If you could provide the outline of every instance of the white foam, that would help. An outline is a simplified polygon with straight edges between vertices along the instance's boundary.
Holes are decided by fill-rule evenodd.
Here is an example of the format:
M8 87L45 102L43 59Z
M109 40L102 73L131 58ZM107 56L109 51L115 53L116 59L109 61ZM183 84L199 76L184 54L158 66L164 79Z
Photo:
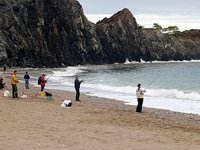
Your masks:
M194 59L190 60L174 61L175 60L167 61L156 61L158 60L152 61L145 61L141 59L140 62L133 61L129 61L127 58L124 64L132 64L145 63L143 64L148 63L192 63L190 62L195 63L195 62L198 63L200 62L200 60L192 60Z
M84 92L88 92L96 94L97 92L98 94L98 96L104 97L105 95L105 93L112 93L112 95L118 95L129 96L133 95L135 96L136 87L130 86L125 86L121 87L117 86L93 83L89 83L91 82L89 81L81 85L82 89L85 89ZM146 96L150 97L163 98L177 99L188 100L199 101L200 93L199 93L196 91L181 91L177 89L147 89ZM85 72L79 67L69 67L71 68L67 68L67 70L59 71L54 71L54 74L50 77L50 81L54 81L52 82L56 84L55 82L56 82L64 87L71 87L73 90L74 88L73 78L65 78L72 75L78 74L81 72ZM122 99L124 99L124 97L119 98ZM109 98L112 98L110 95L109 96ZM56 86L53 84L52 84L52 86Z
M57 71L53 71L53 74L51 75L50 76L51 81L57 82L61 82L62 83L61 81L65 80L67 76L68 77L72 77L81 73L86 72L88 71L86 71L87 67L85 66L74 66L76 67L71 67L63 68L58 71L57 69Z
M175 89L157 89L154 87L155 89L147 89L147 92L145 94L145 101L144 106L149 107L159 108L172 110L175 111L185 112L190 113L196 113L200 114L200 98L199 100L200 94L197 90L195 91L186 91ZM97 82L93 80L87 80L82 84L81 85L81 92L83 92L89 95L101 97L108 98L125 101L127 104L136 105L137 103L135 94L136 88L135 86L115 86L116 84L111 83L112 85L108 83L101 84L101 82ZM74 85L73 81L74 79L72 76L76 75L87 71L89 67L87 66L85 67L79 66L77 67L70 67L62 69L57 71L53 71L53 74L48 83L46 87L48 88L66 90L70 91L74 91ZM190 61L184 61L180 63L183 63L200 62L199 60L194 60ZM156 61L153 63L174 63L172 62L156 62ZM134 84L129 84L132 85Z
M153 89L148 89L144 97L145 101L144 102L144 106L147 107L163 109L171 110L173 111L189 113L200 114L200 102L199 98L200 94L195 92L187 93L182 92L184 91L173 90L169 90L163 89L159 90ZM124 92L126 93L122 92L127 90L122 90L123 88L121 89L121 93L116 91L120 91L120 87L114 90L104 91L106 89L108 89L108 87L103 90L99 90L98 90L93 93L88 92L87 96L88 95L113 99L117 100L121 100L125 102L125 104L130 105L137 105L137 99L135 95L135 89L130 91L132 91L132 93Z
M149 97L160 98L164 98L177 99L195 101L199 101L200 104L200 101L199 96L200 98L200 93L192 91L182 91L175 89L148 89L145 91L147 91L145 95ZM99 84L84 84L83 83L82 88L89 89L94 89L94 91L99 92L98 95L99 97L101 92L102 94L101 98L105 96L105 93L109 93L108 95L118 95L118 97L122 96L135 96L136 87L129 86L121 87L112 86ZM125 98L121 97L120 99L124 99ZM111 98L110 96L108 97Z
M200 103L200 98L199 100L200 94L197 92L188 92L180 91L176 89L149 89L147 93L147 96L155 97L160 98L170 98L177 99L186 100L199 101Z
M64 77L68 76L71 77L69 76L74 76L80 73L85 72L87 71L82 70L88 68L86 67L82 67L84 66L80 67L68 67L60 71L53 71L53 76L57 77L61 77L66 76Z

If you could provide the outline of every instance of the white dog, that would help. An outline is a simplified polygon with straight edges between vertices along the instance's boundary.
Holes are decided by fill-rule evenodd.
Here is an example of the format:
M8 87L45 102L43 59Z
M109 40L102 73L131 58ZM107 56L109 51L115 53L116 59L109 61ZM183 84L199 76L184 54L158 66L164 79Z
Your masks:
M8 90L4 89L3 97L4 96L5 97L9 97L10 96L10 92Z
M63 100L63 103L60 105L63 107L71 107L72 105L72 101L70 100Z

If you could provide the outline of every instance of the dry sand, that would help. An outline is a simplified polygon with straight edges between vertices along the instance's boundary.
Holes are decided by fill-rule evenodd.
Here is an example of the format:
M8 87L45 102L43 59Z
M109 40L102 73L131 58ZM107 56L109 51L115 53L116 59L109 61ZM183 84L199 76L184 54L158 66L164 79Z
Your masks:
M173 112L165 110L147 108L143 107L143 113L135 113L135 106L128 106L119 101L89 96L81 94L81 102L74 102L74 93L72 92L53 90L45 90L53 94L53 101L48 101L47 97L43 96L35 97L35 93L40 90L31 86L30 90L25 90L25 92L28 97L27 99L14 99L10 97L3 97L3 90L0 91L0 150L200 150L200 116L198 115ZM71 99L73 103L72 107L64 108L60 106L63 99ZM20 96L22 94L24 85L20 84L18 87ZM11 91L10 81L8 79L4 79L9 90Z

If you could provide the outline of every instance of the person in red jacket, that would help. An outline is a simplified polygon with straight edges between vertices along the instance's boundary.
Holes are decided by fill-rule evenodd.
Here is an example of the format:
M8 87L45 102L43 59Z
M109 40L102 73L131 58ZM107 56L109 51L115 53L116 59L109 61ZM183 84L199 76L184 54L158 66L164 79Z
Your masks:
M47 81L46 79L46 75L45 74L42 74L41 78L40 76L40 80L41 92L44 90L45 85Z

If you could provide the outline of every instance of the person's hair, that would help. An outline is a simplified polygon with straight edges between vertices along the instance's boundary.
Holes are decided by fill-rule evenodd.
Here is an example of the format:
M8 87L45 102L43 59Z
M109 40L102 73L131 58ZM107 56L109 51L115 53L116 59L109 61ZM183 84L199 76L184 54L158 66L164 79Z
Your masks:
M18 70L14 70L14 73L18 72L16 71Z
M138 84L137 87L140 87L141 85L142 84Z

